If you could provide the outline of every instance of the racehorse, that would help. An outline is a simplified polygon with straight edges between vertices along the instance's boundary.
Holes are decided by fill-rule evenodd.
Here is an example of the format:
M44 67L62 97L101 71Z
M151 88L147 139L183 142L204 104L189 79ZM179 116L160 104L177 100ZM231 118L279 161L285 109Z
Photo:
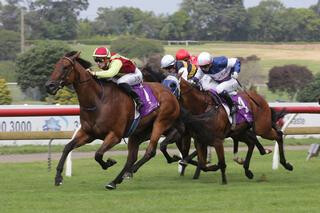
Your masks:
M245 174L249 179L253 179L253 175L249 168L250 161L254 147L256 145L261 155L272 153L270 149L266 149L261 145L253 131L247 128L244 134L239 134L227 135L233 138L234 144L234 153L235 157L234 159L237 163L242 164L245 170ZM198 94L193 94L194 90L198 90L195 88L186 88L181 85L181 94L179 98L180 103L184 106L194 115L198 115L210 109L215 106L218 100L207 92L201 92L201 95L196 98L191 97ZM159 71L155 71L151 69L146 68L142 69L143 77L149 81L153 81L160 82L167 77ZM238 142L241 141L248 145L248 150L245 161L241 158L237 157L238 147ZM182 154L184 158L182 162L179 163L184 166L191 162L193 164L195 163L191 159L196 156L196 152L194 152L186 157ZM190 148L190 142L191 137L188 133L193 129L185 131L187 134L183 142L188 149ZM166 143L164 144L165 141L161 144L163 149L160 151L166 150L166 145L170 143L175 142L175 140L167 137L166 139ZM192 179L198 179L200 174L200 168L198 167ZM189 150L184 150L184 154L189 152ZM184 95L189 95L190 97L186 96ZM189 94L187 93L192 92Z
M116 163L114 160L110 159L104 162L103 157L104 153L120 142L130 128L134 119L135 107L133 100L114 83L110 81L106 82L93 77L86 69L90 67L91 63L80 58L80 52L73 51L58 60L55 66L50 78L46 83L46 88L49 94L55 95L60 88L72 84L77 94L80 107L80 119L81 127L77 132L72 140L66 145L64 149L56 170L55 185L59 186L63 180L61 173L67 156L70 151L76 148L91 142L95 139L100 139L104 141L95 154L95 159L100 165L105 170ZM166 130L170 128L178 117L180 112L179 103L169 90L165 88L159 83L144 83L149 86L159 103L159 107L141 119L136 129L130 136L128 142L128 154L126 163L121 171L115 179L105 186L108 189L115 189L117 184L122 183L124 174L134 166L136 170L150 159L155 156L157 143L160 137ZM137 163L139 144L150 138L150 142L143 157Z
M181 167L180 175L183 176L185 171L185 169L188 164L189 163L193 165L197 166L197 162L193 161L192 158L197 155L194 153L189 156L189 152L191 143L191 137L182 121L180 119L175 126L170 129L171 130L166 132L166 137L160 144L160 151L162 152L168 163L172 163L181 160L180 156L174 155L171 157L169 153L167 152L167 148L168 144L176 143L177 147L182 155L182 159L188 159L187 162L181 163ZM145 82L157 82L161 83L162 81L165 77L165 75L159 72L155 71L154 71L149 67L144 66L141 70Z
M248 104L249 111L252 112L254 122L250 123L245 122L238 124L234 130L231 130L231 126L226 111L222 105L214 101L214 106L209 111L197 116L187 118L186 123L190 125L191 129L196 133L195 136L198 142L196 147L198 155L198 165L202 171L215 171L219 169L221 170L223 184L227 183L225 172L226 166L225 162L223 142L226 137L235 137L243 141L247 141L248 149L247 155L244 164L245 173L248 178L253 178L253 174L249 169L249 162L257 139L255 135L259 135L263 138L271 140L276 140L279 146L280 162L287 170L292 171L293 169L292 165L286 161L284 152L283 141L283 133L275 128L275 123L277 119L274 111L272 111L267 102L259 95L255 92L251 91L238 92L239 94ZM181 93L180 101L184 107L191 111L200 105L207 106L209 101L208 95L200 91L179 76ZM218 164L210 166L206 166L207 145L214 146L218 157ZM246 130L253 128L254 136Z

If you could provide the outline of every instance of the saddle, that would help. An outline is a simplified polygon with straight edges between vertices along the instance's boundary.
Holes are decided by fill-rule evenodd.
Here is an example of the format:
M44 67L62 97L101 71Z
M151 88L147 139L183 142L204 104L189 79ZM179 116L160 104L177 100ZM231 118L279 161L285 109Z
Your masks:
M251 111L249 109L247 101L240 95L238 94L234 95L231 95L231 100L232 98L233 103L237 109L236 111L235 118L235 124L237 125L241 123L246 122L250 123L253 122L253 115ZM213 100L217 105L222 105L226 111L228 115L230 123L232 123L232 119L230 115L230 110L226 103L226 102L223 98L219 96L217 92L211 89L209 93Z

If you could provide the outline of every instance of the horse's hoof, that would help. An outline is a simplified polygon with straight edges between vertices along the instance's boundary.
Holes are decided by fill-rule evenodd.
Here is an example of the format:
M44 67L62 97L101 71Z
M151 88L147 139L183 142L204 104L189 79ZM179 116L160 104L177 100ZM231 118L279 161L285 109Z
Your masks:
M186 161L182 160L180 160L179 163L181 166L187 166L188 164Z
M294 170L293 169L293 166L289 163L287 163L284 165L285 169L286 169L290 171Z
M244 164L244 160L240 157L234 157L233 160L240 165L243 165Z
M177 161L181 160L181 157L177 156L178 155L173 155L172 160L173 158L173 162L177 162Z
M56 177L55 180L55 186L59 186L62 185L63 179L62 177Z
M246 177L249 179L253 179L254 175L253 174L250 170L246 170L245 173Z
M113 182L112 182L108 184L104 187L109 190L113 190L116 189L116 184Z
M108 158L106 162L107 166L110 167L117 163L118 162L110 158Z
M215 165L212 166L212 171L216 171L220 169L220 167L219 166L215 164Z
M273 152L272 151L271 149L267 149L266 147L265 152L265 154L269 154Z
M129 172L126 172L123 176L124 181L125 180L129 180L133 178L133 173Z

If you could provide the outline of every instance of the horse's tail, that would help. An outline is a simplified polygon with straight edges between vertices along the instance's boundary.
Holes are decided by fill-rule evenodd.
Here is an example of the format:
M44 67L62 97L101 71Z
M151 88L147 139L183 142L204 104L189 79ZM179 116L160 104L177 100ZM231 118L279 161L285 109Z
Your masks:
M287 113L285 109L283 109L279 112L275 111L272 107L271 110L271 115L272 127L277 130L278 130L279 124L278 126L277 122L284 117Z
M199 115L193 115L187 110L181 106L180 107L180 113L181 111L180 117L187 127L190 132L196 137L196 140L207 140L211 137L212 133L208 127L211 123L210 124L210 119L212 119L213 114L217 111L213 108L207 112L204 113Z

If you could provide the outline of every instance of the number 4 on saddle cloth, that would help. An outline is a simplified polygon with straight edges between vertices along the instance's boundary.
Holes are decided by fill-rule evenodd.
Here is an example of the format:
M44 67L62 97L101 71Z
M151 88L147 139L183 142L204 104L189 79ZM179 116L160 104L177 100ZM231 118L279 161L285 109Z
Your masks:
M247 101L242 97L238 94L234 95L230 95L233 102L237 109L235 119L235 124L237 125L241 123L246 122L251 123L253 120L253 115L251 111L249 109ZM230 110L226 102L223 98L219 96L215 90L210 90L211 93L219 99L221 100L222 104L228 115L229 121L231 123L232 123L232 119L230 115Z
M143 83L142 84L138 84L131 87L139 97L140 99L143 103L143 105L138 112L135 106L135 113L134 120L131 125L129 129L126 130L125 137L126 137L130 136L134 131L138 125L141 118L145 117L159 107L159 103L149 86ZM136 102L135 105L136 107Z

